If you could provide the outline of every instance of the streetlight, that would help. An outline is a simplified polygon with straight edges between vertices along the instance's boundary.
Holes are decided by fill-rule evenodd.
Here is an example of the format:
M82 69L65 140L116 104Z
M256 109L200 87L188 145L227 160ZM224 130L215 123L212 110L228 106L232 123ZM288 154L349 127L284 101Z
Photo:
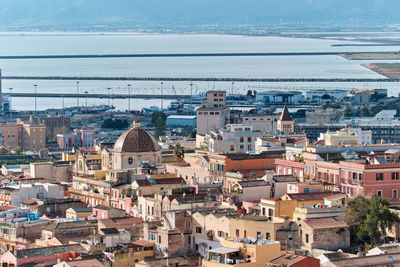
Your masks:
M192 97L193 91L193 82L191 82L190 85L191 88L190 93L190 113L193 114L193 105L192 101L193 101Z
M110 92L111 88L107 88L108 90L108 106L110 106Z
M85 96L85 101L86 111L88 111L87 108L87 97L88 91L86 91L84 92Z
M10 94L9 100L10 98L9 103L9 109L10 117L12 117L11 101L11 96L13 88L9 88Z
M128 110L130 111L131 110L130 103L131 89L131 84L126 85L128 86Z
M35 103L34 101L35 107L35 113L37 113L37 86L39 85L35 84L34 85L35 100Z
M77 107L79 107L79 81L76 82L77 97Z
M161 82L161 88L160 86L161 94L161 112L163 109L163 82Z

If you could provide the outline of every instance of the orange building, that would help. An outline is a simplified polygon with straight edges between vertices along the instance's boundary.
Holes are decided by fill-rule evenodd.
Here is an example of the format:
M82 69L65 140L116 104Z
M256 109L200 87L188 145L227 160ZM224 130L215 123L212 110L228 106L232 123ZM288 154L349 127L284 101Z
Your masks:
M281 158L284 152L283 150L281 151L271 151L258 154L246 154L242 153L228 154L209 154L209 169L211 180L223 182L225 188L230 188L230 186L236 182L246 179L256 179L264 175L266 170L273 170L275 167L275 160Z
M44 124L39 123L31 117L30 121L23 121L18 118L16 124L6 124L0 125L0 142L4 147L11 148L20 147L24 151L39 151L46 148L46 140L45 142L46 134L46 129Z

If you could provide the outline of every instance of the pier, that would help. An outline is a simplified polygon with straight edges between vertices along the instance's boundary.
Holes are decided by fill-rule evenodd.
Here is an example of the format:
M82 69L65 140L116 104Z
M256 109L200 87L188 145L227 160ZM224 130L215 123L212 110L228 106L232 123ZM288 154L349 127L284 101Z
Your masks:
M151 58L174 57L243 57L266 56L338 56L343 54L352 53L348 51L346 52L269 52L265 53L261 52L235 53L161 53L149 54L151 53L143 54L78 54L70 55L66 54L62 55L20 55L4 56L0 56L0 59L4 59L8 60L13 59L17 60L20 59L70 59L93 58ZM361 52L366 54L371 53L379 53L383 54L388 53L395 53L393 52Z
M171 95L141 94L84 94L68 93L69 94L54 93L6 93L11 97L26 97L49 98L61 98L59 97L68 98L83 98L81 99L88 98L121 99L128 99L126 98L135 99L169 99L173 100L180 99L189 99L192 97L189 95Z
M308 82L328 82L326 83L340 82L399 82L400 79L386 78L235 78L191 77L91 77L69 76L1 76L0 80L1 79L18 80L72 80L76 81L85 80L96 80L119 81L144 81L183 82L185 81L190 82L256 82L254 83L263 82L280 82L278 83L287 82L297 82L301 83Z

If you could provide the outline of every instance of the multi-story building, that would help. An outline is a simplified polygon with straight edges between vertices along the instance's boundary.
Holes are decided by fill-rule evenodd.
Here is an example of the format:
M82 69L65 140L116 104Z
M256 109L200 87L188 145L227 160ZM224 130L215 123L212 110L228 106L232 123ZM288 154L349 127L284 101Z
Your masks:
M201 107L197 111L197 132L199 135L203 135L213 130L220 129L224 128L228 120L229 116L229 108L226 103L226 91L207 91L207 99L202 101Z
M224 130L220 129L216 131L212 131L206 135L205 142L207 147L210 152L215 153L243 153L255 150L255 141L257 137L261 137L262 133L258 131L253 131L253 126L249 125L235 124L228 124Z
M76 137L76 145L79 147L94 147L95 131L93 128L87 127L83 127L81 128L74 129L74 134Z
M246 154L242 153L230 154L209 154L209 161L210 181L218 181L223 183L224 188L228 189L235 183L244 180L254 180L265 175L265 171L268 170L274 169L275 163L275 159L281 158L283 154L283 150L279 151L274 151L257 154Z
M69 116L59 115L56 116L52 115L48 115L45 117L39 117L39 121L46 126L46 130L50 133L55 133L58 131L69 131L70 127L70 118Z
M57 184L45 183L36 183L34 184L11 184L6 187L2 188L0 193L0 197L6 204L14 206L19 207L22 201L31 198L35 198L40 200L55 199L64 199L64 192L63 187Z
M71 149L74 147L76 147L76 142L77 136L74 134L70 133L67 133L63 134L57 134L57 141L58 147L66 149Z
M257 114L253 115L249 114L242 117L242 123L246 125L250 125L253 126L253 130L258 131L270 133L272 134L276 132L277 128L277 121L279 117L280 116L274 115L265 115Z
M31 117L29 121L23 121L18 118L16 124L6 124L0 125L1 145L8 148L13 148L18 147L24 151L39 151L46 148L46 129L44 124L39 123Z

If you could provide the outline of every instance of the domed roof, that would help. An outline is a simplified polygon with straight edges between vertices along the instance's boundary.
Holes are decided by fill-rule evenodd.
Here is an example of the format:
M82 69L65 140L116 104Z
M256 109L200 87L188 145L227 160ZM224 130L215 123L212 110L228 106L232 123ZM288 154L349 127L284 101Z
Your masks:
M117 140L114 146L113 152L148 152L157 151L161 149L155 139L150 133L143 129L138 127L134 127L122 134Z

